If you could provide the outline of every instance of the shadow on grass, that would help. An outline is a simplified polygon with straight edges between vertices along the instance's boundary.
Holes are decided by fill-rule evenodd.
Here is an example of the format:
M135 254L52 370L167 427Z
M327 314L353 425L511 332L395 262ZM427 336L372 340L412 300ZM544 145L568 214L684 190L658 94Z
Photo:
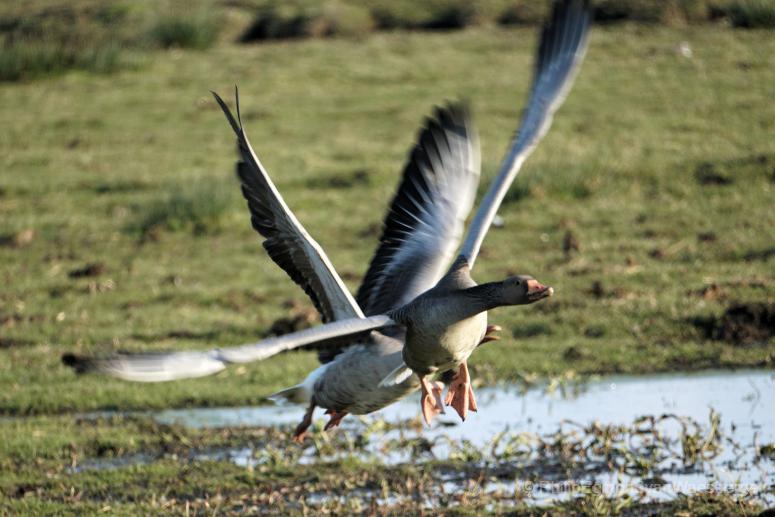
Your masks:
M758 345L765 346L770 339L775 336L775 303L732 303L721 315L699 316L690 320L704 338L719 341L725 341L735 346L745 346Z

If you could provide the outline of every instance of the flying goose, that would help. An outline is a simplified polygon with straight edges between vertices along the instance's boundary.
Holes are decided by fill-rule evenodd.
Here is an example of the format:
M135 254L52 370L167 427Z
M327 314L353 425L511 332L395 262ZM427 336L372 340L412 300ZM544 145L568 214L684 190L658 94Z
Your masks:
M264 245L276 261L305 289L329 324L249 345L208 351L129 355L72 363L79 369L94 369L134 381L160 381L207 375L222 370L228 363L259 360L283 351L346 335L352 336L358 344L347 347L338 340L335 346L323 349L320 359L329 361L311 373L303 383L278 394L297 401L308 401L328 409L335 424L347 411L358 414L374 411L412 392L420 384L416 375L391 385L378 385L378 380L402 365L402 351L405 329L386 314L435 284L449 259L444 250L456 248L458 240L439 231L440 238L434 239L433 227L418 218L427 208L429 188L411 189L418 180L405 173L403 183L391 207L391 215L398 199L411 200L406 206L416 205L407 218L396 217L393 226L388 219L379 251L373 261L355 304L320 248L308 235L287 208L252 151L242 128L225 110L239 138L243 162L241 176L245 185L253 178L255 196L260 196L263 188L265 201L251 204L254 226L268 238ZM588 1L570 0L555 3L552 19L543 31L530 98L522 120L522 128L513 142L501 169L475 217L460 257L450 272L461 277L473 264L484 236L509 186L527 156L549 127L552 115L564 99L585 51L589 18ZM272 220L260 215L261 206L267 206L280 219L261 228L261 220ZM466 390L455 388L462 411ZM435 393L432 409L437 405L438 384L424 389ZM468 209L461 201L457 213L464 220ZM462 162L472 160L473 154L455 155ZM408 274L408 280L395 281L396 272ZM423 268L424 261L438 256L432 267ZM531 278L509 280L513 285L518 280L527 286ZM401 196L403 184L408 184L409 195ZM399 232L405 225L409 231L407 239ZM470 135L461 139L472 147ZM401 311L390 313L401 320ZM367 318L361 318L359 304ZM456 379L465 385L464 376ZM255 169L251 177L251 159Z
M263 243L270 255L311 298L324 322L362 316L360 306L369 315L400 306L434 285L449 265L460 242L478 185L480 165L478 138L465 105L453 104L436 109L434 116L426 120L404 170L401 182L388 211L379 245L354 302L321 247L310 237L285 203L253 151L239 120L239 98L237 94L237 120L219 96L215 95L237 136L240 158L237 169L254 227L265 239ZM402 364L403 330L397 327L353 336L348 342L320 348L318 354L322 365L308 375L302 383L269 396L308 405L308 410L294 437L301 441L316 406L327 409L332 418L326 428L336 425L348 413L365 414L381 409L419 388L417 376L389 387L380 387L376 382ZM271 338L263 342L265 354L256 355L252 345L206 352L119 354L112 357L91 359L67 355L64 361L81 372L95 370L131 381L156 382L208 375L222 370L227 363L262 359L284 350L282 339ZM331 326L332 334L338 334L337 326ZM315 339L324 337L315 333Z
M403 305L434 285L449 265L463 235L465 221L473 204L479 180L480 162L478 138L467 110L463 104L450 104L437 109L432 117L427 119L410 154L397 192L389 208L379 246L358 292L356 310L372 315ZM316 406L326 408L331 417L326 429L338 424L347 413L366 414L382 408L419 388L418 378L411 378L389 387L379 387L376 382L402 363L403 329L397 327L355 336L357 340L320 348L318 355L322 364L300 384L271 396L309 405L304 418L294 434L296 440L302 440ZM239 119L239 103L236 122L229 109L219 96L215 96L237 135L243 161L237 166L255 229L268 240L263 243L274 260L309 293L313 301L331 296L342 296L338 286L342 285L333 267L307 267L308 262L328 263L323 251L309 236L306 249L294 244L286 253L272 253L273 247L289 240L289 231L277 232L292 215L287 207L280 208L281 198L253 153ZM323 305L316 303L324 321L340 319L349 315L327 314ZM319 272L336 280L321 282L309 278ZM328 289L311 290L307 284L334 286ZM308 258L310 248L324 259ZM295 257L295 263L282 259L286 255Z

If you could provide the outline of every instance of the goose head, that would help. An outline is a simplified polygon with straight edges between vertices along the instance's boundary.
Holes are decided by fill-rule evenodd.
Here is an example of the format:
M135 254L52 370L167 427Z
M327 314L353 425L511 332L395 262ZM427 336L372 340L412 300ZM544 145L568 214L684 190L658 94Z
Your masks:
M501 284L502 305L521 305L534 303L542 299L553 295L553 288L543 285L532 277L527 275L518 275L506 279Z

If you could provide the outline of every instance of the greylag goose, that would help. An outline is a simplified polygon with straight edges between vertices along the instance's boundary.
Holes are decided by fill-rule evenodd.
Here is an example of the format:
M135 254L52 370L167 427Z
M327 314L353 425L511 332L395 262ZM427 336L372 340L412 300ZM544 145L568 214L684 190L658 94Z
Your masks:
M443 411L439 386L429 384L428 375L458 369L450 385L445 403L452 406L464 421L468 410L478 410L467 367L467 358L488 334L487 311L502 306L530 304L552 295L554 289L542 285L530 276L520 275L500 281L477 285L470 275L470 257L461 253L447 274L431 289L407 304L386 314L392 320L383 324L399 323L407 329L404 347L402 351L403 363L380 382L383 387L402 382L414 372L420 379L422 391L421 406L425 422L430 424L433 416Z
M334 424L347 412L361 414L377 410L414 391L420 383L415 375L392 385L379 385L377 381L403 365L402 350L405 330L384 313L399 306L435 284L449 259L458 242L454 235L439 231L417 216L426 212L432 188L405 173L403 182L391 208L395 220L392 225L388 219L380 248L358 294L358 305L354 303L323 253L288 210L252 151L241 127L227 114L240 139L240 148L245 164L253 160L268 197L266 204L272 212L282 212L281 223L268 224L264 231L279 230L267 238L266 248L272 253L271 238L277 247L273 257L308 293L326 321L344 320L278 338L272 338L250 345L209 351L130 355L73 363L79 369L95 369L126 379L138 381L159 381L206 375L222 370L228 363L260 360L282 351L324 341L335 336L352 335L357 346L343 346L341 340L321 352L322 366L311 373L303 383L278 394L291 400L309 402L311 407L299 428L302 432L316 404L329 410ZM556 3L551 21L543 31L529 103L523 117L522 129L513 143L501 169L475 218L461 257L466 257L468 271L475 260L480 245L505 193L527 155L547 130L553 113L562 102L584 54L589 17L587 1L572 0ZM463 403L467 390L455 388L460 408L475 406L475 402ZM434 407L438 406L438 384L425 389L434 393ZM468 209L462 201L457 212L464 220ZM399 199L412 200L397 211L393 211ZM455 157L463 163L473 155L464 153ZM450 272L467 268L458 260ZM360 319L359 304L369 317ZM526 287L531 279L524 278L519 279ZM404 274L405 278L396 281L396 274ZM405 184L409 194L401 196ZM470 144L470 137L458 141Z
M451 262L463 234L464 224L472 206L478 185L480 168L478 139L466 108L458 103L437 109L433 117L427 119L403 173L402 181L388 211L379 247L371 263L355 302L319 245L312 239L287 206L255 154L239 119L239 99L236 95L237 119L221 99L215 96L237 136L240 159L236 168L250 210L253 227L265 238L263 244L270 256L308 295L325 322L362 317L361 307L369 314L379 313L401 305L434 285ZM270 396L308 405L308 410L294 437L301 441L316 406L325 408L332 417L326 428L337 425L345 414L366 414L382 408L419 388L419 380L415 377L389 387L379 387L377 381L402 364L403 330L399 328L357 334L357 326L364 322L359 319L344 321L343 333L354 332L353 339L334 347L321 348L318 354L322 365L309 374L302 383ZM259 360L281 352L285 346L282 339L271 338L262 342L265 351L256 355L252 345L204 352L192 352L121 354L104 358L89 358L66 355L63 360L81 373L94 370L130 381L158 382L209 375L222 370L227 363ZM339 326L332 325L329 334L339 335ZM313 328L315 339L326 339Z
M277 231L287 219L295 220L252 151L244 131L220 97L215 95L237 135L243 161L237 166L255 229L266 238L264 245L274 260L309 294L325 322L353 316L354 311L376 314L401 306L435 284L451 262L463 234L465 221L473 204L479 180L480 160L478 138L466 108L458 103L437 109L433 117L426 120L404 170L401 183L388 211L380 243L359 290L354 308L335 271L329 264L322 249L307 235L302 243L288 245L290 231ZM366 414L382 408L419 388L418 378L410 378L388 387L381 387L375 382L402 364L401 353L404 343L404 331L399 327L372 332L342 346L321 348L318 354L322 365L307 376L301 384L269 396L309 405L305 417L293 435L296 440L302 440L316 406L324 407L330 416L326 429L337 425L346 414ZM332 314L326 299L337 297L344 310Z

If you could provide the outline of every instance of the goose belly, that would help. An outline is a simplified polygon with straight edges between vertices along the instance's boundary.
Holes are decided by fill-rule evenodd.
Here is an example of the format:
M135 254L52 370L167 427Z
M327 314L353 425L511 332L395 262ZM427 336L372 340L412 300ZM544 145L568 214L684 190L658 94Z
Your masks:
M407 332L407 344L404 348L403 355L405 363L414 371L423 375L435 372L442 372L456 367L466 360L481 341L486 332L487 322L487 316L485 312L463 320L437 328L410 327Z
M389 386L380 386L378 382L402 363L401 350L403 342L398 341L380 346L356 346L341 355L328 365L325 372L315 383L314 398L316 405L326 409L332 409L358 415L367 414L383 408L410 394L419 388L419 378L414 375L400 384Z

